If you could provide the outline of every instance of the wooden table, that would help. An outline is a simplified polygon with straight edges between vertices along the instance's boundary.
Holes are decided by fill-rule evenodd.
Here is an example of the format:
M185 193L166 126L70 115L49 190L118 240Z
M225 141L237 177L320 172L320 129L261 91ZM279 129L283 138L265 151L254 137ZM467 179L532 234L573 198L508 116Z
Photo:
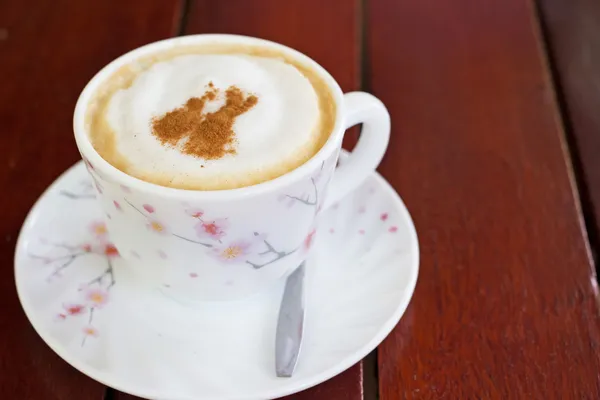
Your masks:
M361 89L374 93L389 107L393 124L390 149L378 171L400 192L417 225L421 247L420 277L413 300L402 320L374 354L335 378L290 399L329 399L481 398L600 399L600 318L594 259L599 243L600 193L600 38L600 7L595 0L460 0L294 0L86 1L0 0L0 156L1 264L7 275L0 282L0 399L132 399L83 376L53 353L33 331L20 307L12 277L13 251L20 226L31 205L49 183L79 158L72 135L72 111L80 90L96 71L118 55L146 43L176 35L213 32L239 33L275 40L303 51L327 68L346 91Z

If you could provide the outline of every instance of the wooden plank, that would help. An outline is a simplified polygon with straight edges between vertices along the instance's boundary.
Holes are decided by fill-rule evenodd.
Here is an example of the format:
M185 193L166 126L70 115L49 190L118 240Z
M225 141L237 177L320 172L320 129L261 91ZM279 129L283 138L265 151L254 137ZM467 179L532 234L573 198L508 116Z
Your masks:
M179 2L147 2L143 0L135 0L120 4L114 2L48 1L24 1L0 2L0 127L0 150L3 166L0 170L0 206L2 210L0 256L1 267L9 276L13 266L13 253L19 230L27 212L41 192L63 171L79 159L72 133L72 115L76 99L87 81L105 64L120 54L144 43L173 35L180 8ZM106 388L75 370L53 353L33 331L19 305L13 279L9 277L0 281L0 299L3 311L0 315L0 351L0 399L102 399Z
M600 107L600 45L600 3L593 0L538 0L549 49L563 101L563 109L567 117L566 123L571 135L573 148L577 157L575 161L581 179L580 184L582 188L582 200L593 250L597 251L600 246L600 156L600 115L598 111Z
M367 51L372 91L390 108L393 129L389 152L380 169L402 196L415 221L421 244L420 277L412 303L398 326L379 349L380 395L382 400L413 398L600 398L599 355L600 337L597 288L569 163L555 97L541 44L535 13L527 0L482 1L380 0L369 2Z
M250 2L243 0L213 1L209 0L196 0L191 3L187 18L186 34L209 33L227 33L248 35L275 41L300 50L318 62L331 73L345 91L356 90L360 85L359 42L359 1L331 0L325 2L318 0L292 0L288 1L270 0L257 0ZM316 387L289 397L289 399L333 400L337 399L352 400L362 399L362 364L359 363L342 374ZM121 400L134 398L117 393L116 399Z
M359 5L357 1L335 0L324 2L317 0L293 0L284 2L277 0L258 0L250 2L243 0L228 0L224 2L216 2L208 0L192 0L184 34L213 33L223 33L247 35L275 41L299 50L315 60L331 73L345 91L357 90L360 84L359 45Z

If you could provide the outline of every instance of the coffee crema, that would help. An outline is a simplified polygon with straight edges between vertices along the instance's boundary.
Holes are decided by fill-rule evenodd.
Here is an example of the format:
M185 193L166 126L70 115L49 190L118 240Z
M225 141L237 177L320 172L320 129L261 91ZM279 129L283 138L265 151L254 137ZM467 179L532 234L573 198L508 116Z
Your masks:
M181 46L138 59L121 68L102 83L89 104L86 116L86 126L92 145L105 160L125 173L145 181L169 187L196 190L220 190L250 186L276 178L302 165L320 150L333 130L336 114L335 100L328 86L317 73L284 53L262 46L216 45Z

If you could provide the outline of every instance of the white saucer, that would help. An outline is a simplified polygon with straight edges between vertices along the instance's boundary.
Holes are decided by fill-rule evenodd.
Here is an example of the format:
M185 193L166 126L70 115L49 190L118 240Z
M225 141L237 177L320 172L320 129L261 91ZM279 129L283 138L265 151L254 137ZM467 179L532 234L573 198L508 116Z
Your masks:
M99 224L93 223L102 219L85 167L81 161L63 174L41 197L28 216L21 231L15 254L15 274L18 293L27 316L42 339L62 358L89 377L121 391L152 399L257 399L274 398L297 392L327 380L358 362L381 342L397 323L407 307L417 281L419 253L417 238L411 218L397 194L379 175L374 174L360 189L324 214L320 223L315 256L307 271L307 313L303 346L296 372L292 378L276 378L274 368L274 346L275 326L284 282L268 291L242 302L210 303L194 308L175 303L158 292L137 292L128 281L127 266L118 256Z

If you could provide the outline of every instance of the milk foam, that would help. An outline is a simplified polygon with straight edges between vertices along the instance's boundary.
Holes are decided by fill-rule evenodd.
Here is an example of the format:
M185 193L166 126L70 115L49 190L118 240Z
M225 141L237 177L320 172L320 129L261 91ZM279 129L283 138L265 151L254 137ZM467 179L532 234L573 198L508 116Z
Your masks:
M173 187L201 189L223 189L244 186L274 178L300 165L317 152L323 142L319 98L309 79L296 67L280 59L242 54L188 54L158 62L139 72L130 85L113 93L104 111L105 124L113 132L115 149L126 162L126 172L141 179ZM228 154L219 159L209 160L182 153L178 148L162 144L152 133L152 120L185 104L189 98L203 96L211 82L220 92L216 100L207 104L202 113L214 112L223 105L227 88L234 86L258 98L258 103L236 119L233 129L235 134L235 154Z

